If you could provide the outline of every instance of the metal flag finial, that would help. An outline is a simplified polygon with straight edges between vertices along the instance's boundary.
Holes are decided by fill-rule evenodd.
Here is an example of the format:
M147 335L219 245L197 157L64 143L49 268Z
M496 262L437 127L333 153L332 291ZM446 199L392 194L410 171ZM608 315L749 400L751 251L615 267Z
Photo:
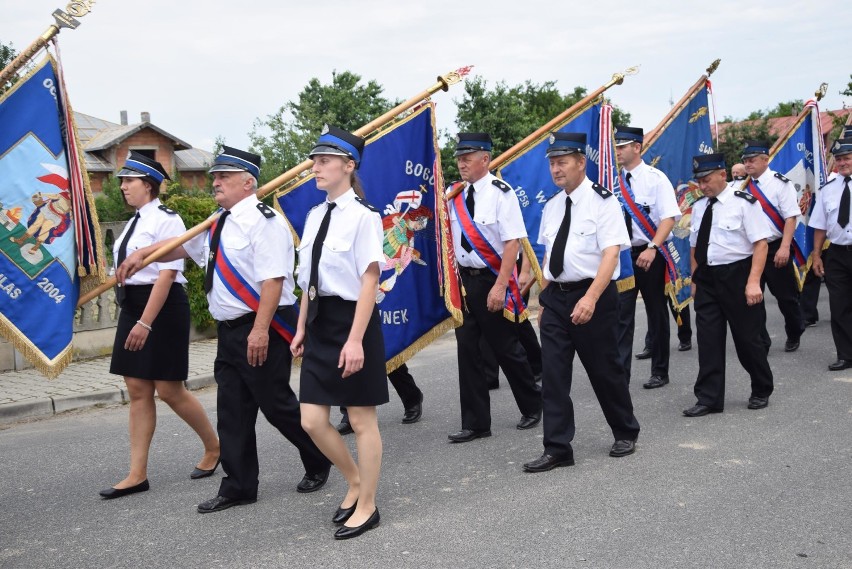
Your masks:
M707 75L709 76L713 74L717 69L718 68L721 61L721 60L722 59L718 58L714 60L706 70Z
M828 84L824 81L815 92L814 94L816 98L817 101L819 101L824 97L827 92Z
M450 88L448 87L461 81L465 76L469 74L474 65L469 65L457 69L437 78L438 82L442 83L441 89L446 92Z
M612 77L612 81L614 84L621 85L625 77L637 74L640 68L640 64L626 69L620 73L615 73Z

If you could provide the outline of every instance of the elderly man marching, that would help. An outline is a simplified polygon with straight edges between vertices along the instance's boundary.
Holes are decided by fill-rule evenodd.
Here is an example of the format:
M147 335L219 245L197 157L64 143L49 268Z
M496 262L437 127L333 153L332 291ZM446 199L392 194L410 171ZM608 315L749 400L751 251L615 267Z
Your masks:
M694 390L698 403L683 412L688 418L724 411L726 368L725 361L727 328L729 324L740 363L751 377L751 396L748 403L749 410L765 408L773 389L773 378L763 340L766 318L761 282L768 247L765 240L772 234L756 198L749 193L735 190L727 184L724 154L697 155L693 162L694 175L704 196L693 205L691 231L693 290L698 346L699 371Z
M524 308L520 289L514 274L521 239L527 236L517 196L510 186L489 172L492 144L490 136L484 133L459 133L455 154L460 174L465 183L463 190L450 202L450 217L455 255L464 289L466 310L463 325L455 330L457 342L462 429L447 436L452 443L462 443L491 435L490 401L488 383L481 364L480 338L484 338L492 350L505 374L522 416L516 426L519 430L532 428L541 421L541 395L519 339L519 325L503 315L507 311L517 314Z
M609 456L622 457L633 453L640 429L634 414L625 371L616 346L619 299L615 279L619 272L619 252L630 244L619 202L612 193L586 178L585 133L553 133L547 154L554 183L563 189L548 201L543 210L538 242L545 246L543 289L539 298L541 309L539 320L543 357L543 376L542 381L544 454L523 466L527 472L541 472L575 464L571 442L576 431L571 393L574 353L579 355L615 439Z
M852 368L852 212L852 189L852 131L846 130L844 138L837 140L831 150L835 158L837 176L821 188L817 194L816 202L808 224L814 228L813 261L812 267L815 275L824 278L829 294L832 332L838 359L827 367L831 372ZM827 238L831 243L826 252L821 251Z

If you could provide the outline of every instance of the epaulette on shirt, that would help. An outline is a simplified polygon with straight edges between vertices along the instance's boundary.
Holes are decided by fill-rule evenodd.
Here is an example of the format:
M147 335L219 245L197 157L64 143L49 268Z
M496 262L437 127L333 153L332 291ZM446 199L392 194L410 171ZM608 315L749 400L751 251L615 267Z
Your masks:
M605 199L610 197L614 194L602 186L596 183L592 183L592 188L601 198Z
M257 209L268 219L275 217L275 211L263 202L257 204Z
M782 174L778 172L777 172L773 175L777 178L783 182L788 183L786 182L790 182L791 181Z
M511 186L502 180L496 178L492 180L492 184L502 191L505 192L512 190Z
M358 196L354 197L358 203L359 203L370 210L375 213L380 213L380 211L374 206L368 202L364 199Z
M757 198L755 197L751 194L747 192L739 191L735 191L734 194L738 197L742 198L746 200L750 203L753 204L757 202Z
M164 205L159 205L159 209L170 215L175 215L178 213Z

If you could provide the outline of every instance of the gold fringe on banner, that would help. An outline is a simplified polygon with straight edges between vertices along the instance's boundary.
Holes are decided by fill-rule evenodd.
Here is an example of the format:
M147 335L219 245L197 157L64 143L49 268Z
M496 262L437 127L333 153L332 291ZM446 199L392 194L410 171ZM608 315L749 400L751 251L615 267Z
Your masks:
M15 326L4 316L0 313L0 335L4 336L34 367L38 371L49 379L56 379L72 361L72 345L70 344L53 359L47 359L41 351Z

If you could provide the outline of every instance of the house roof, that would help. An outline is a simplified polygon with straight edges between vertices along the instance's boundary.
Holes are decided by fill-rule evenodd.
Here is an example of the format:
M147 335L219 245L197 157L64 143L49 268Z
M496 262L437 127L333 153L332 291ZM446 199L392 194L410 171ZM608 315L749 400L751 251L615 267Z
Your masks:
M87 170L95 172L113 172L118 168L101 153L119 144L125 139L146 128L153 130L172 141L175 149L175 161L174 166L177 171L187 171L206 170L213 163L214 155L204 150L194 148L189 144L149 122L144 122L128 125L123 125L75 111L74 118L77 128L78 139L83 150Z
M824 137L828 136L834 125L833 121L833 117L841 117L847 123L852 113L852 108L820 112L820 121L821 131ZM773 137L778 137L786 133L795 123L797 116L787 116L768 119L767 125L770 133ZM733 123L718 123L720 138L724 138L724 134L731 124L746 125L759 124L763 119L744 121Z

